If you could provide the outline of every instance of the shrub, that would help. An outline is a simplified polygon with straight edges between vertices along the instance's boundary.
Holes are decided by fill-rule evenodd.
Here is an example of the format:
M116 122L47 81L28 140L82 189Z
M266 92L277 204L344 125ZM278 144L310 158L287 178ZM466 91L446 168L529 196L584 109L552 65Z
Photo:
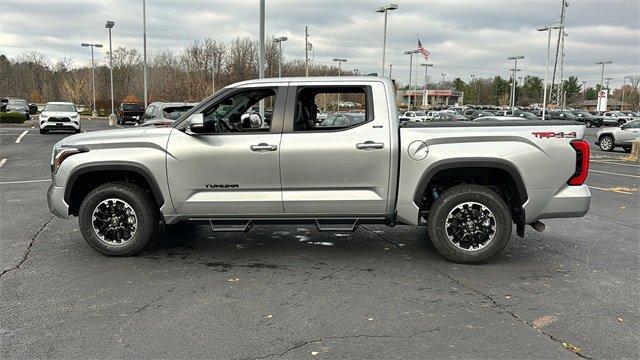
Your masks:
M21 124L25 122L26 120L24 114L18 113L14 113L0 112L0 123L16 123Z

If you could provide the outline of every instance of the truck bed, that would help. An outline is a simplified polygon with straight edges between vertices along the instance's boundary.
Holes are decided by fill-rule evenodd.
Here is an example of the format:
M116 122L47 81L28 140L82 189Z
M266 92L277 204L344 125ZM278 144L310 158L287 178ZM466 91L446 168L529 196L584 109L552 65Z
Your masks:
M485 127L508 126L551 126L574 125L583 125L582 123L573 121L551 120L497 120L493 121L441 121L419 122L408 122L400 124L400 128L423 128L446 127Z

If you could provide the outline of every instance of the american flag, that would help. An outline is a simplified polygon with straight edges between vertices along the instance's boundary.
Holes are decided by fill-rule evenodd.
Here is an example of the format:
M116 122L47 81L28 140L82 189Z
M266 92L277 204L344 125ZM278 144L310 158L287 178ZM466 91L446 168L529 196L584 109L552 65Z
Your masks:
M430 56L430 52L425 48L423 46L420 40L418 38L418 51L422 53L426 61L429 57Z

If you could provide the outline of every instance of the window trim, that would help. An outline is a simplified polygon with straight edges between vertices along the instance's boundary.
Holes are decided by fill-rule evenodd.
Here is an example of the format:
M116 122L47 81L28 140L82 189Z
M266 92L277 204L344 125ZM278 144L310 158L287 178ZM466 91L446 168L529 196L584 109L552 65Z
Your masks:
M291 85L287 101L287 110L284 119L283 133L294 133L298 134L307 133L327 133L347 131L369 123L375 120L374 106L373 101L373 93L371 84L350 84L348 85ZM349 127L331 129L315 128L315 130L307 131L294 131L294 124L296 116L298 95L300 91L307 88L321 89L350 88L360 88L364 90L365 98L365 121Z

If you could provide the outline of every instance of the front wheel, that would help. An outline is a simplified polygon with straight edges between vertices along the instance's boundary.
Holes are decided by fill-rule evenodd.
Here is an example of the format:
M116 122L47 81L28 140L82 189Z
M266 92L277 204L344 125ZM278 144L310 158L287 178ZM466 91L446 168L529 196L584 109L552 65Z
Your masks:
M118 256L129 256L137 254L145 248L151 239L157 235L159 224L158 212L156 204L149 194L137 185L125 182L110 182L97 187L86 196L79 209L79 223L81 232L84 238L92 248L103 255Z
M600 147L602 151L612 151L615 147L614 143L614 139L610 136L609 135L605 135L600 138L599 143L599 147Z
M619 125L617 126L621 126L623 125L627 122L626 121L621 119L622 120L618 120L617 124Z
M592 122L589 120L588 119L585 123L585 124L587 128L591 128L592 126Z
M440 254L449 260L458 263L477 263L485 261L503 250L510 239L512 231L512 222L510 212L504 200L495 192L485 187L477 185L458 185L447 190L433 203L428 216L428 234L431 241Z

